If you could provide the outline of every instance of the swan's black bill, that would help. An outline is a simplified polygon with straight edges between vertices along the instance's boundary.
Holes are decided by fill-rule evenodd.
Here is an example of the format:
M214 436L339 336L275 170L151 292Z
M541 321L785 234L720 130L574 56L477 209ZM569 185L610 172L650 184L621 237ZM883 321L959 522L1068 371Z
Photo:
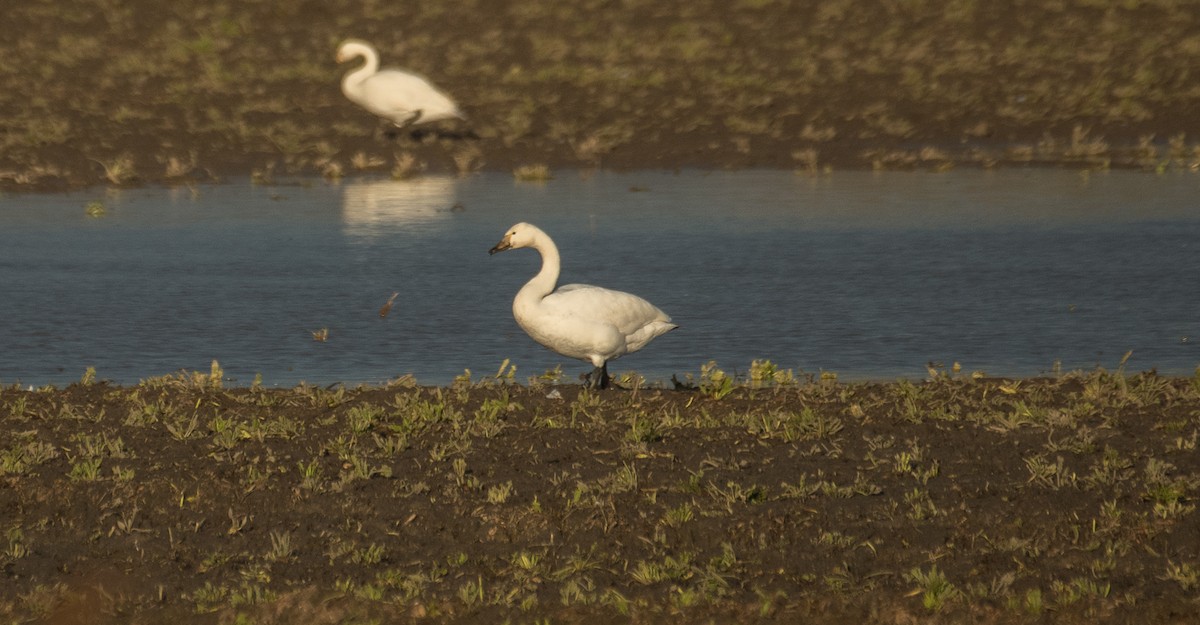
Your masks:
M493 255L496 253L508 250L512 248L510 241L506 238L489 250L489 255Z

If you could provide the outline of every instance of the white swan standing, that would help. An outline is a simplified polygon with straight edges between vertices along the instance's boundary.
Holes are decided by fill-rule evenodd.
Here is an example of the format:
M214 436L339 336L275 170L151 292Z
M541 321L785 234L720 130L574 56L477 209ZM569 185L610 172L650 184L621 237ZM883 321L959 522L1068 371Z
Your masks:
M523 330L538 343L562 355L591 362L595 368L587 377L587 387L605 389L610 382L606 366L608 361L639 350L655 338L677 327L664 312L640 297L627 293L589 285L571 284L555 288L560 272L560 257L556 245L544 231L529 223L518 223L510 228L499 243L490 249L489 254L517 248L531 247L542 255L542 269L517 294L513 302L514 317Z
M395 69L379 70L379 57L375 49L365 41L350 39L341 44L337 52L337 62L342 63L358 57L365 57L365 64L358 69L347 73L342 80L341 87L344 94L348 99L376 115L392 122L400 128L415 124L432 122L445 119L466 119L457 105L445 94L418 75Z

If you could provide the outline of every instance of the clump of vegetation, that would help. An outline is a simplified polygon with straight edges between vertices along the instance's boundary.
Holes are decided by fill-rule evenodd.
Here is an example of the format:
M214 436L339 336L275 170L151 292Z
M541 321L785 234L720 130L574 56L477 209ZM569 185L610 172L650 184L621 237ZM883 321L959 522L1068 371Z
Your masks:
M515 179L520 182L546 182L553 178L549 167L544 164L532 164L530 165L523 165L516 168L513 173Z

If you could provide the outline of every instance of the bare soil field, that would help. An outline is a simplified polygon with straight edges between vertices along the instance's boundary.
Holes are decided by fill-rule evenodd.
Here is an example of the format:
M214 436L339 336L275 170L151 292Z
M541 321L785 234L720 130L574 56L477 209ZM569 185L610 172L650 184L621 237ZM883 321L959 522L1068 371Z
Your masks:
M13 3L0 26L0 189L55 189L99 184L178 183L247 175L266 182L286 173L338 177L380 171L403 177L426 171L463 173L524 168L778 168L820 172L832 168L945 168L1040 164L1091 168L1134 167L1153 170L1200 169L1200 5L1186 0L1122 2L1016 0L1011 2L909 0L892 2L753 0L578 0L574 2L272 2L63 0ZM471 120L389 140L380 122L342 97L334 50L348 36L370 40L380 49L384 64L420 72L456 98Z
M433 389L402 379L378 388L225 388L216 374L184 373L114 388L91 375L64 389L0 388L0 621L8 623L341 623L466 622L517 623L1195 623L1200 615L1200 529L1195 510L1200 477L1200 379L1099 371L1025 380L987 379L935 369L925 381L878 384L802 378L760 362L736 379L710 364L677 389L634 388L594 392L537 377L518 384L500 374Z

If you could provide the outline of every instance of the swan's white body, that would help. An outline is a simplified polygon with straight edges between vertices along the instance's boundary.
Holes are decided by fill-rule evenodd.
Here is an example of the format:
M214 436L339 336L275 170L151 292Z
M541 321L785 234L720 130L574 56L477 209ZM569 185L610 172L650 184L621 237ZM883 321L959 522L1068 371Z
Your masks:
M590 285L570 284L555 288L560 272L560 257L557 247L549 236L537 227L527 223L519 223L510 228L501 241L489 251L493 253L530 246L542 255L542 269L517 294L513 303L514 318L526 333L540 344L562 355L590 362L596 368L589 380L589 385L604 388L607 384L606 363L623 355L638 351L655 338L677 327L665 313L647 301L633 294Z
M465 119L458 107L449 97L418 75L394 69L379 70L379 57L375 49L368 43L358 40L348 40L340 45L337 54L337 62L342 63L358 57L365 57L365 64L358 69L347 73L342 80L341 87L344 94L348 99L376 115L392 122L400 127L452 118Z

